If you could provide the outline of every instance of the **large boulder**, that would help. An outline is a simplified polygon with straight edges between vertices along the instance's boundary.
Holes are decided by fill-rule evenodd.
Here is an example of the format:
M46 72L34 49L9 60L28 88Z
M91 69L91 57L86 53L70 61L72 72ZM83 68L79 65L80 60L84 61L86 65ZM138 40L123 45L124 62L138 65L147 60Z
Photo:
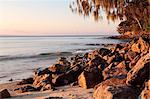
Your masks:
M0 99L7 98L11 97L11 96L7 89L1 89L0 92Z
M95 87L96 91L95 89L93 96L95 99L137 99L138 97L138 92L137 90L126 85L125 80L125 79L112 78L107 80L106 80L101 83Z
M87 67L80 75L78 78L78 82L79 86L81 86L82 88L89 89L87 88L92 88L103 80L102 74L100 69L97 67Z
M150 97L150 80L149 80L145 83L145 87L141 94L141 98L144 99L149 99Z
M139 59L139 60L133 68L129 71L127 75L127 79L126 83L129 85L136 86L142 86L142 85L144 82L145 81L149 79L150 75L150 53L147 54Z
M52 81L55 87L56 86L61 86L69 84L73 82L77 81L78 77L82 72L83 71L83 67L79 64L78 64L73 67L71 68L73 69L71 69L65 73L57 75L53 80L52 78Z
M110 65L103 70L104 81L105 80L111 78L126 78L127 72L129 71L126 70L126 66L124 61L120 63L116 66L115 63L110 64Z

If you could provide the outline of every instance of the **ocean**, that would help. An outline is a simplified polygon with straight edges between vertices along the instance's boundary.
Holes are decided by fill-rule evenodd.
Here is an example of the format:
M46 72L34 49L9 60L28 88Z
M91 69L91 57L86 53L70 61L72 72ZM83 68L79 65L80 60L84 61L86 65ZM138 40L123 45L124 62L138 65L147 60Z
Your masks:
M51 66L52 64L56 62L57 58L61 57L59 56L64 56L68 57L75 54L89 52L97 48L99 48L104 47L100 44L113 44L125 42L125 41L110 39L106 38L109 36L95 35L89 36L85 36L81 35L83 36L18 36L0 37L0 83L5 83L9 82L10 79L13 79L15 81L32 76L33 72L36 68L42 67L43 68Z

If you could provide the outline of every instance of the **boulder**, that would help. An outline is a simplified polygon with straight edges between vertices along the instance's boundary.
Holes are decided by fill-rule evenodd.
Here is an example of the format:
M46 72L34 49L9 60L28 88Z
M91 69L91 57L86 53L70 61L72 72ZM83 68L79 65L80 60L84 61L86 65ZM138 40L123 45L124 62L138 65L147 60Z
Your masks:
M93 95L94 99L138 99L138 92L137 90L126 85L125 80L125 79L112 78L107 80L106 80L102 82L95 87L95 90Z
M96 67L94 66L98 67L100 64L102 68L104 68L108 66L107 62L105 62L107 61L102 58L98 56L94 56L96 57L92 59L86 64L91 67Z
M128 59L131 61L137 56L137 53L132 51L128 51L127 54Z
M141 52L146 54L147 53L149 48L149 44L145 41L141 38L143 37L140 37L138 41L134 42L131 47L131 50L134 52L141 53Z
M57 62L57 63L52 65L47 69L53 73L59 74L64 73L69 70L70 66L71 68L71 63L68 61L67 60L65 57L61 57Z
M150 97L150 80L148 80L145 84L145 88L144 89L141 93L141 98L144 99L149 99Z
M66 71L68 67L67 68L64 66L60 64L54 64L50 66L49 69L53 74L60 74L66 72Z
M114 63L111 64L103 70L103 74L104 80L111 78L126 78L128 71L126 70L126 66L124 61L120 63L116 66Z
M129 71L127 75L127 79L126 83L129 85L136 86L142 86L142 85L144 82L145 81L149 79L150 75L149 76L150 70L150 53L147 54L139 59L135 66Z
M83 67L79 64L78 64L73 67L71 68L73 69L71 69L65 73L57 75L53 80L52 78L52 81L55 87L56 86L61 86L69 84L73 82L77 81L78 77L82 72L83 71Z
M34 87L41 89L41 88L46 86L48 84L52 84L52 75L50 74L46 74L42 75L35 77L33 84Z
M21 81L16 84L18 85L29 84L33 84L34 81L32 77L29 78L25 79L24 79Z
M39 68L34 71L34 75L35 77L38 76L46 74L51 74L51 72L48 68L42 69L43 68Z
M79 86L81 86L82 88L89 89L87 88L92 88L103 80L102 74L100 69L97 67L87 67L80 75L78 78L78 82Z
M67 68L69 68L71 64L65 57L61 57L57 62L57 63L62 65L63 66Z
M23 86L19 88L14 89L15 92L20 93L29 92L34 91L38 91L38 89L32 86L28 85L24 86Z
M129 68L132 69L136 64L141 57L140 55L137 55L134 59L133 58L129 64Z
M110 50L106 48L100 48L99 51L99 53L102 57L107 55L111 53L111 50Z
M11 96L7 89L1 89L0 92L0 99L7 98L11 97Z

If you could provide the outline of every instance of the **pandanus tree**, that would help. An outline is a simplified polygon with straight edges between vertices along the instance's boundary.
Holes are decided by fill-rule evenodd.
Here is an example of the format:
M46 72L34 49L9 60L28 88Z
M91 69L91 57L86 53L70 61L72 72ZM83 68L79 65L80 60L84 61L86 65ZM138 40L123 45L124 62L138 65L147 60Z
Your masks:
M121 19L121 23L119 24L117 29L120 34L123 34L128 31L132 32L135 35L139 35L144 34L142 33L149 34L150 32L150 17L149 19L150 13L150 1L148 0L75 0L70 6L71 10L80 14L80 15L87 16L92 15L96 21L100 21L99 20L101 17L101 11L105 11L106 15L107 15L107 19L110 20L114 21L119 19L120 21Z

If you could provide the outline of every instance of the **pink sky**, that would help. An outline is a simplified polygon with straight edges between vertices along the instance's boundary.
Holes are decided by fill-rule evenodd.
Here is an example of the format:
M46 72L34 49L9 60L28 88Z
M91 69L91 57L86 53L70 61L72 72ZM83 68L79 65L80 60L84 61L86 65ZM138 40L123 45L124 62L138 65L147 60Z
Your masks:
M118 22L113 23L111 21L108 25L108 21L105 19L99 22L95 22L92 17L88 18L84 18L80 16L77 14L72 13L69 7L70 0L0 0L0 35L93 35L97 34L100 35L117 34L116 29Z

